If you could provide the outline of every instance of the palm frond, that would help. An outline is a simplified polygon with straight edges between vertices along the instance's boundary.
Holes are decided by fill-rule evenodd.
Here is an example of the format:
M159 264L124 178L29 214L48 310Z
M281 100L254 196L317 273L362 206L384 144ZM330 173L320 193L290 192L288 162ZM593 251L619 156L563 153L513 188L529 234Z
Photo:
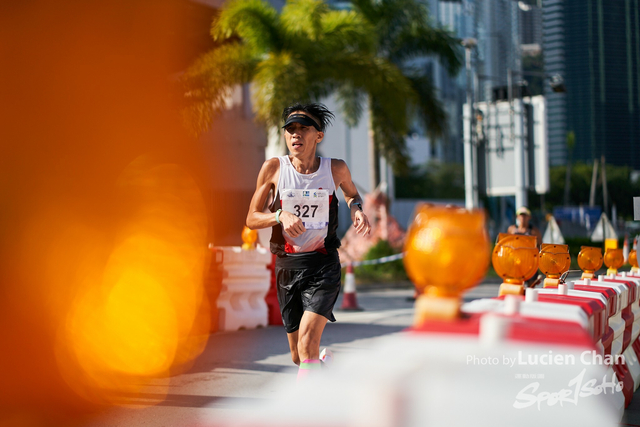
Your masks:
M439 58L445 65L448 72L454 76L461 69L463 55L461 46L458 39L445 29L426 26L404 28L398 35L389 51L389 57L392 62L400 64L408 59L428 55L433 55Z
M330 10L322 0L288 0L281 14L263 0L230 0L213 22L212 35L221 45L201 58L181 78L185 93L185 116L189 116L192 129L201 130L207 127L213 115L225 108L228 95L235 85L252 81L252 98L256 119L267 127L279 126L281 111L295 101L316 101L333 93L337 95L341 109L350 125L356 125L366 105L370 111L375 144L398 172L408 167L408 157L404 138L408 131L408 123L414 119L413 110L418 112L430 135L442 135L446 117L429 78L404 66L405 60L417 54L435 54L441 58L451 72L457 70L461 63L456 40L446 31L431 27L427 8L418 0L352 0L355 9L348 11Z
M449 32L441 28L437 28L431 18L425 2L418 0L350 0L356 10L364 16L375 29L377 40L378 55L399 68L411 88L403 93L405 100L394 100L391 108L387 102L387 92L382 90L369 91L376 146L390 160L397 172L405 167L408 160L404 143L409 121L419 118L431 138L442 136L446 129L446 115L430 77L426 75L424 70L417 71L406 65L409 59L433 55L439 58L451 74L457 73L462 65L462 52L459 41ZM404 120L404 126L400 125L399 120Z
M213 50L202 56L181 76L180 81L184 93L183 106L183 117L188 128L197 135L208 129L214 115L226 108L226 101L234 86L244 83L249 82L258 61L245 46L238 43L230 43Z
M364 91L355 87L352 83L346 83L337 89L336 96L338 102L344 115L345 121L348 126L353 127L359 122L366 104L366 95Z
M253 80L253 104L257 119L268 127L278 126L283 108L295 101L309 101L308 77L304 65L295 55L288 52L268 54L257 67Z
M373 0L351 0L351 3L355 11L362 15L370 24L376 25L381 19L383 13L380 6L380 2Z
M361 79L370 87L369 93L372 98L383 100L382 107L385 112L385 120L391 127L391 129L404 136L408 128L408 119L406 105L416 101L416 95L411 87L411 83L396 65L382 58L376 58L371 67L370 76L362 72Z
M304 37L311 41L317 41L322 34L322 21L323 17L329 10L327 4L321 0L288 0L282 10L281 16L283 27L288 34L293 38Z
M447 115L440 102L431 79L427 76L423 75L416 75L412 76L407 76L417 96L416 102L413 105L416 109L417 116L424 126L429 137L433 140L444 135L447 127Z
M223 8L221 13L212 24L211 33L214 40L219 41L229 39L233 37L239 37L248 46L256 52L264 52L281 49L283 40L280 29L280 19L277 11L268 3L262 0L230 0Z
M322 23L322 42L325 52L338 52L345 50L374 53L375 49L375 29L362 15L352 11L330 11L323 16Z
M374 141L376 148L390 163L395 172L402 173L409 169L409 156L406 148L405 133L398 132L394 127L394 120L388 115L389 111L385 104L384 99L376 98L370 99L370 109L372 128L374 135Z

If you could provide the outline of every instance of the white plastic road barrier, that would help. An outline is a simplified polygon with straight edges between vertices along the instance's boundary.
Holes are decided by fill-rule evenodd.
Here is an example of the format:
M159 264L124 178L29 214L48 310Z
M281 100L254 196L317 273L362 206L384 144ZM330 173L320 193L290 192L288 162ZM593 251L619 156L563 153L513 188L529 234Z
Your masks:
M623 352L627 366L634 380L634 391L638 389L640 385L640 361L637 353L633 347L633 343L637 340L640 333L640 278L635 277L627 272L622 272L614 277L617 280L622 280L635 283L636 287L635 292L630 292L628 311L633 317L633 326L631 334L631 343Z
M631 366L634 360L630 355L629 349L633 350L632 346L633 341L627 342L625 348L625 330L630 327L632 333L633 324L627 325L625 318L628 318L628 313L623 314L630 305L632 292L628 284L616 282L613 276L608 276L600 275L597 280L593 280L587 279L575 281L575 285L583 285L601 287L607 287L615 290L618 297L617 311L609 317L609 324L614 331L614 339L611 348L611 356L623 355L627 364L627 370L623 369L619 370L619 378L628 385L633 383L633 387L624 391L628 393L626 401L626 406L630 403L633 391L637 388L637 384L640 379L640 366ZM630 382L625 378L629 378Z
M271 397L257 402L238 402L225 414L207 415L198 425L233 427L329 426L352 427L389 427L460 426L490 427L589 426L610 427L617 426L622 414L619 403L621 392L601 364L590 363L591 347L548 343L501 340L504 318L490 314L487 322L481 321L481 333L488 336L447 333L443 331L400 333L381 339L373 346L344 356L328 370L304 383L296 384L293 379L280 386L274 385ZM513 318L506 318L517 326L525 322ZM606 388L606 392L596 391L596 387Z
M640 334L640 277L636 277L627 273L628 272L624 272L616 276L616 279L632 281L636 284L636 293L634 299L630 298L629 302L631 306L630 310L634 317L634 324L633 328L631 342L635 342Z
M602 281L600 280L596 281L588 279L574 281L575 285L588 285L600 287L606 287L614 289L618 295L618 301L615 313L609 316L609 324L614 331L614 342L612 343L611 354L614 355L621 354L623 350L623 343L625 324L624 320L622 318L622 311L628 304L628 287L621 283L609 282L605 282L603 276L601 276Z
M632 346L633 345L629 345L623 353L627 367L632 376L634 383L634 391L638 389L640 380L640 362Z
M566 321L576 323L582 326L592 337L594 330L594 319L588 317L586 313L578 306L539 302L530 302L522 301L519 307L519 314L526 317ZM461 311L467 313L505 313L506 306L504 300L496 299L478 299L462 305Z
M609 312L608 301L602 294L592 292L569 289L565 295L597 300L604 308L600 316L594 319L594 332L598 332L593 336L596 343L596 347L601 355L604 355L604 347L602 341L602 335L606 332L605 328L608 328L608 318L607 316ZM553 288L537 289L537 295L557 295L559 291Z
M268 250L261 248L249 251L244 251L239 247L221 247L224 253L223 269L227 274L222 283L222 289L217 301L219 312L219 326L221 331L231 331L243 328L249 329L268 325L268 309L265 298L270 286L270 272L267 268L271 261L271 255Z

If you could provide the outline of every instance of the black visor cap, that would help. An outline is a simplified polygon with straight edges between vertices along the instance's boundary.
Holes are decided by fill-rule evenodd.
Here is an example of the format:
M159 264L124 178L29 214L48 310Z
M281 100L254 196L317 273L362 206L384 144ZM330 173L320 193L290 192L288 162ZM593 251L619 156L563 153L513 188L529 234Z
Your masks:
M318 124L314 120L307 116L303 114L291 114L287 119L283 127L284 129L288 126L293 123L297 123L301 124L305 126L313 126L317 131L322 131Z

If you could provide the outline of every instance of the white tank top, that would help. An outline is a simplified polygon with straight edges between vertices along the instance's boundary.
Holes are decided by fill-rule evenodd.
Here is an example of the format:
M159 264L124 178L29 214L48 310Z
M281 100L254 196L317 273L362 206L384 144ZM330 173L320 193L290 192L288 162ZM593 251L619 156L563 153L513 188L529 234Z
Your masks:
M283 210L294 214L301 218L306 229L303 234L295 238L291 237L283 230L282 234L285 240L293 249L295 253L302 252L311 252L323 247L328 232L329 216L329 206L336 189L332 174L330 158L320 158L320 166L316 172L309 174L302 174L296 171L290 160L289 156L278 157L280 162L280 171L278 185L278 192Z

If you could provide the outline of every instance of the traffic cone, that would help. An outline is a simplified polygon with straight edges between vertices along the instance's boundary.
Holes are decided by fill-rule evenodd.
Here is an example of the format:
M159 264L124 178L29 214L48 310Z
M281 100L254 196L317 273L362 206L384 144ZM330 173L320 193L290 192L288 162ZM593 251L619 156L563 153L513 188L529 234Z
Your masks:
M363 309L357 305L355 277L352 263L348 263L346 269L345 282L343 290L343 298L342 303L341 310L360 311Z

